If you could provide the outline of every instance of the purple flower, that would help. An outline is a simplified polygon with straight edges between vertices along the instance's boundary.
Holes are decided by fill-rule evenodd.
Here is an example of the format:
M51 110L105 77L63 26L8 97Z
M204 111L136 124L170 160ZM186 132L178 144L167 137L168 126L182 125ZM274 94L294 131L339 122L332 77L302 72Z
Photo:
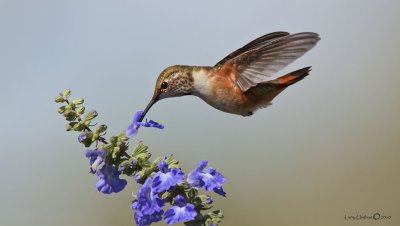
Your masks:
M213 202L213 201L212 197L207 195L206 204L212 204Z
M147 226L155 222L161 221L162 219L163 211L154 212L153 214L149 215L144 215L141 211L137 210L136 209L134 216L135 221L138 226Z
M149 127L153 127L161 129L165 128L164 127L164 126L152 120L148 121L147 122L147 118L144 122L140 122L139 119L140 119L142 114L143 114L143 111L137 111L134 115L132 123L130 124L126 130L126 134L128 137L132 137L136 135L140 126Z
M89 158L91 169L90 167L90 172L94 174L97 170L98 168L103 162L107 154L105 150L91 150L89 149L85 151L85 155L88 159Z
M78 140L81 144L85 139L87 139L86 133L82 133L78 136Z
M119 192L123 190L127 184L127 181L119 178L120 172L114 167L112 165L104 164L102 168L96 173L99 178L99 179L96 184L97 189L102 193L107 194L109 194L113 192L115 193Z
M208 191L212 190L218 194L224 196L227 194L222 190L222 185L225 183L226 179L223 175L216 171L214 168L210 167L205 168L207 165L208 161L206 160L202 160L197 167L197 168L188 174L188 178L187 180L190 185L194 187L200 187Z
M195 209L193 204L189 203L186 202L185 198L178 194L175 198L174 206L171 207L165 212L164 219L169 225L174 224L178 222L184 221L188 221L192 220L196 217L197 213Z
M145 182L142 186L141 185L137 194L137 200L134 200L131 207L135 210L135 220L137 225L149 225L153 222L156 222L161 220L160 216L164 213L163 209L164 207L165 201L160 198L157 193L156 194L152 187L153 183L153 177L148 177Z
M168 168L168 163L167 165L166 161L162 160L158 164L159 171L154 175L153 187L154 191L158 193L161 192L166 191L171 187L175 186L176 184L184 181L184 173L178 168Z

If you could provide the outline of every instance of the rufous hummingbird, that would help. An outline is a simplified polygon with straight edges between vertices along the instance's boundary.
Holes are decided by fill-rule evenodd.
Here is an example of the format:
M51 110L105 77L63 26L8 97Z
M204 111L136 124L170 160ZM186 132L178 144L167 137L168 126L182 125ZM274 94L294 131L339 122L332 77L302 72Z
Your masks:
M293 34L285 32L276 32L264 35L254 40L225 57L214 66L187 66L179 65L171 66L162 71L158 78L155 86L154 95L145 109L140 120L141 121L152 106L158 101L165 98L193 95L199 97L211 106L225 112L245 116L250 116L258 109L268 106L275 97L287 87L301 80L308 75L311 67L306 67L277 78L272 77L281 69L301 56L306 52L315 46L320 39L317 33L306 32Z

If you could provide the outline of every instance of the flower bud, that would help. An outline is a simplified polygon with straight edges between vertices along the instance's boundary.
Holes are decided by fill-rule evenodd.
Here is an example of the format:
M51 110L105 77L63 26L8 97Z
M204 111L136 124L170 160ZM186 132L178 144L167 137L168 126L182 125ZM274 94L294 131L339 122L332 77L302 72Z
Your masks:
M95 133L99 133L98 134L105 132L107 130L107 126L103 124L101 125L100 125L95 129Z
M82 106L80 107L75 111L80 115L82 115L84 113L85 109L85 108L86 107Z
M56 96L55 98L55 102L58 103L62 103L66 100L61 96Z
M67 89L63 92L63 97L64 99L68 99L69 95L70 97L71 91L72 90Z
M84 101L84 99L82 98L76 98L71 102L74 103L76 105L82 104Z
M93 119L98 116L98 113L94 110L89 112L88 112L85 117L84 121L89 121Z

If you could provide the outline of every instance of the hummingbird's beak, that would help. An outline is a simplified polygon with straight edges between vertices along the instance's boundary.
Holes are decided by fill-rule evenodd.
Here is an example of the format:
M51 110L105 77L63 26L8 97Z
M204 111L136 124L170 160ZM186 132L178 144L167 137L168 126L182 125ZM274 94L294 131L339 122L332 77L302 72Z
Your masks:
M151 99L151 100L148 104L144 111L143 112L143 113L140 118L139 121L140 122L142 121L147 113L153 105L154 104L158 101L155 99Z

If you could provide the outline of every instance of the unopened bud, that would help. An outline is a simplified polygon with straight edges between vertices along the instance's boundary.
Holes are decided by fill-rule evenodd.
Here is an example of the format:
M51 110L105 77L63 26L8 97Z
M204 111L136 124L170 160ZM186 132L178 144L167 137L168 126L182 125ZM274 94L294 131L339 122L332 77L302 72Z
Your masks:
M84 99L82 98L76 98L71 102L74 103L76 105L82 104L84 101Z
M71 90L67 89L63 92L63 98L66 99L70 96L71 92Z
M61 96L56 96L55 98L55 102L58 103L62 103L66 100Z
M79 107L76 111L79 115L81 115L85 112L85 108L86 107L83 106Z
M84 122L85 121L89 121L93 119L98 116L98 113L94 110L95 111L91 111L86 114Z

